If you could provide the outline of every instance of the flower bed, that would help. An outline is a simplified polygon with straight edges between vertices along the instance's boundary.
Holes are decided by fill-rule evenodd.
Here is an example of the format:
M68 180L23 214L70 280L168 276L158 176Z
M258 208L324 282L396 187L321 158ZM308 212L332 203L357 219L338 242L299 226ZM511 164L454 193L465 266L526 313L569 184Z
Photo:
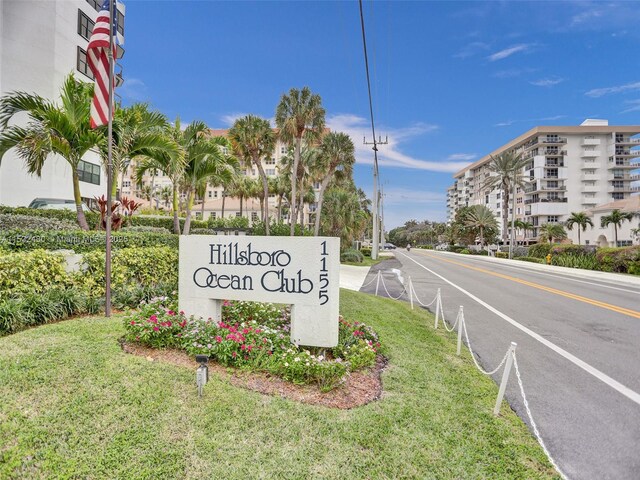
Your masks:
M372 328L357 322L351 323L341 318L339 324L339 342L336 347L329 349L296 346L289 341L290 309L272 304L248 302L224 302L222 320L216 322L210 319L189 317L183 312L178 312L174 301L163 297L142 305L140 310L126 317L124 321L127 341L155 348L175 348L183 350L190 355L205 354L222 365L266 372L278 376L295 384L316 384L324 391L331 390L340 384L349 372L374 366L380 347L378 336Z

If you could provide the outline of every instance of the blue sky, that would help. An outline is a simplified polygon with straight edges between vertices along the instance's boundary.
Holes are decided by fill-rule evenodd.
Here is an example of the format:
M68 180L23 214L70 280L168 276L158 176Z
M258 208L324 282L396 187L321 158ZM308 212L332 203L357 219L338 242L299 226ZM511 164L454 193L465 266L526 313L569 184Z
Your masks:
M640 35L640 2L364 2L377 133L389 136L389 145L380 146L381 178L385 192L386 226L394 227L411 218L441 220L446 218L445 200L452 173L536 125L576 125L586 118L607 118L611 124L640 124L640 72L637 63ZM307 85L322 96L329 127L351 134L357 149L356 184L371 193L372 185L372 151L361 144L364 134L371 140L358 2L269 2L151 1L128 0L125 28L124 86L118 90L125 103L147 101L173 119L178 114L184 122L201 119L214 128L225 128L240 114L253 113L272 119L280 96L290 88Z

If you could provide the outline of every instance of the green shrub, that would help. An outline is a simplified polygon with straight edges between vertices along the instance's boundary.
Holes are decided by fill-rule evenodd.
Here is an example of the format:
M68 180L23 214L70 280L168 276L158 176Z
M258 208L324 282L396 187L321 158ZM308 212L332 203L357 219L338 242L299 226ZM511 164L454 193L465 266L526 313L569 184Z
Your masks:
M551 251L552 245L545 243L539 243L533 245L529 247L528 256L538 258L545 258Z
M564 255L565 256L581 256L593 253L595 252L595 249L591 247L582 245L566 244L556 244L551 246L550 252L552 256Z
M197 235L216 235L220 233L220 230L216 230L208 228L196 228L191 230L190 229L190 234Z
M37 249L44 249L51 250L66 249L73 250L78 253L87 252L98 250L104 251L106 242L106 234L102 231L83 231L79 230L67 231L33 231L11 230L0 232L0 243L5 249L13 251L25 251ZM166 233L158 233L125 231L123 232L113 232L112 237L112 248L117 249L134 247L139 248L158 246L166 246L178 249L178 235Z
M471 254L470 250L466 248L464 249L463 249L458 253L463 254L467 254L467 255Z
M535 257L528 257L524 256L522 257L516 257L513 259L517 260L529 262L542 264L546 263L544 259L539 258Z
M452 245L451 247L450 245L448 251L456 253L460 253L462 250L466 250L467 248L468 247L457 245Z
M73 282L72 276L65 271L66 263L63 255L42 250L37 250L29 252L18 252L0 256L0 295L11 295L17 293L41 293L54 286L59 287L71 286Z
M470 253L473 255L488 256L488 251L484 249L480 250L470 250Z
M78 230L79 228L76 222L74 222L52 218L33 216L18 214L0 214L0 230L11 230L15 229L30 230Z
M372 248L370 247L362 247L360 250L361 253L366 257L371 257Z
M551 264L554 265L572 268L576 268L592 270L600 270L600 265L594 253L586 253L584 254L568 254L552 255L551 260Z
M270 236L290 236L290 225L283 222L275 222L275 221L270 224ZM252 235L260 236L266 234L264 222L259 221L253 223L252 230ZM314 234L313 230L309 229L304 229L298 224L296 224L294 231L295 236L313 236Z
M423 249L432 250L434 249L434 246L432 245L419 245L415 248Z
M177 285L178 275L178 253L177 249L166 247L149 247L147 248L126 249L114 250L112 257L112 289L117 290L126 290L141 285L149 286L168 285ZM103 252L90 252L84 255L84 261L86 265L86 271L80 276L79 281L82 287L93 295L104 295L105 271L105 257Z
M508 257L508 252L503 252L499 251L495 253L496 258L500 258L507 259Z
M139 225L137 226L130 226L124 227L118 231L121 232L135 232L156 233L169 234L173 232L168 229L163 227L145 226Z
M173 216L155 216L133 215L129 220L131 226L147 226L164 228L172 232L174 231L173 220ZM190 228L207 228L207 222L205 221L197 220L192 218ZM181 217L179 220L181 231L183 231L185 219Z
M364 260L364 256L360 251L353 249L349 249L340 254L340 262L358 263L362 263Z
M77 214L75 210L67 209L35 209L24 207L16 207L0 206L0 214L24 215L27 216L61 220L69 222L77 226ZM94 228L98 224L99 214L95 212L85 212L85 217L90 228Z
M640 246L625 247L599 248L596 252L596 257L600 267L603 271L625 273L633 273L637 272L640 265Z

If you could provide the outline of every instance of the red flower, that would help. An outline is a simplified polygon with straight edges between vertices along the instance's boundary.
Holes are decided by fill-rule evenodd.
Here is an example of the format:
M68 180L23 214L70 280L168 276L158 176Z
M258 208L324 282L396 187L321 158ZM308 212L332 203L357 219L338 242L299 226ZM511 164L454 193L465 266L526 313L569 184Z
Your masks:
M244 329L243 330L243 334L246 334L250 332L250 329L246 328Z
M159 327L155 326L153 328L154 331L159 331Z
M268 351L268 354L271 355L274 353L272 351Z
M263 343L267 343L267 338L263 338Z
M171 327L172 326L172 322L171 321L167 321L166 324L167 327Z
M135 325L135 321L131 321L130 324L131 325Z
M260 329L256 329L255 332L257 334L261 333L262 331Z
M185 314L184 311L181 310L179 313L181 314L179 315L184 315Z
M185 319L184 321L180 322L179 325L180 327L184 328L186 326L187 322Z
M216 341L217 343L221 343L222 341L222 337L220 336L216 336Z
M245 350L246 347L245 344L242 344L241 346L241 350Z
M156 315L152 315L151 317L150 315L149 321L153 323L157 323L157 317Z
M237 357L237 353L235 352L236 351L232 352L232 357L235 359Z
M170 309L167 313L169 314L167 315L174 316L175 314L175 312L171 310Z

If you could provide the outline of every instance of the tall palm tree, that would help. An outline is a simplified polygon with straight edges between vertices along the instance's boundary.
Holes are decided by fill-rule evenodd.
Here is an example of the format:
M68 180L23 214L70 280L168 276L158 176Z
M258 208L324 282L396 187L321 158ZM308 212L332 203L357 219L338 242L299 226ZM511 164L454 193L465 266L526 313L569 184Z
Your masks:
M470 209L465 219L464 225L474 230L479 232L480 248L482 249L484 242L484 232L489 228L498 228L498 224L492 211L487 207L483 205L473 205Z
M197 189L203 182L210 181L214 183L229 183L234 177L239 167L236 158L224 154L223 149L226 145L226 141L220 137L210 137L210 131L204 122L195 121L188 125L182 134L181 145L185 152L186 166L183 177L186 193L186 213L183 234L188 235L190 231L191 215Z
M261 203L268 206L268 199L269 195L268 180L261 161L265 158L271 158L275 145L275 136L268 120L252 115L247 115L236 120L233 125L228 134L234 150L239 158L247 165L254 165L258 170L262 182L263 194L263 200ZM270 234L269 229L269 224L267 216L263 210L262 215L262 219L265 223L265 231L267 236Z
M178 117L173 124L164 128L164 135L179 145L178 153L156 150L156 149L143 153L142 157L136 162L136 181L140 184L145 173L150 172L161 171L166 176L170 178L172 185L172 207L173 213L174 233L180 234L179 209L179 197L178 193L184 176L186 166L184 148L182 147L183 131Z
M299 169L303 136L308 143L316 141L320 138L325 126L325 110L322 106L321 97L317 94L313 94L309 88L305 86L302 90L291 88L288 94L283 94L276 110L276 124L279 130L279 135L282 140L293 146L294 150L294 158L292 171L290 217L291 221L290 230L290 235L294 237L296 216L296 203L298 187Z
M514 151L509 151L501 154L495 157L492 155L488 168L494 175L490 176L484 183L483 188L498 189L501 191L502 214L502 235L503 245L507 242L509 218L508 217L510 196L513 188L513 181L519 187L524 188L526 184L522 171L527 162L522 156Z
M163 202L165 207L168 207L170 201L172 197L172 191L171 187L167 186L164 186L160 191L160 196Z
M240 216L243 217L243 201L249 197L251 193L252 187L252 179L244 175L236 175L231 181L228 186L228 195L239 199Z
M71 166L71 176L78 223L83 230L89 229L82 207L82 201L78 173L78 166L84 155L105 140L102 134L91 129L89 124L91 99L94 85L75 80L71 73L64 80L60 94L60 105L34 94L19 92L8 93L0 99L0 161L8 150L15 148L19 157L23 160L29 173L40 176L46 161L54 154L60 155ZM8 125L12 118L24 112L29 120L26 126Z
M140 103L124 108L116 108L114 116L113 126L112 159L113 168L112 189L111 195L115 196L117 189L117 177L119 173L124 173L133 159L143 154L148 154L153 151L177 154L179 148L176 142L164 133L168 125L168 121L164 115L158 112L150 111L148 105ZM100 144L100 152L105 168L108 160L108 141ZM152 186L152 196L155 192L153 184Z
M517 219L514 223L515 228L518 229L522 230L525 237L526 237L527 232L533 230L534 226L531 222L529 222Z
M593 222L589 216L584 212L572 212L570 216L566 222L566 226L569 230L573 230L574 225L578 226L577 232L578 234L578 244L581 245L580 231L582 228L582 231L586 231L587 226L594 227Z
M623 212L615 208L610 214L602 217L601 220L601 226L606 227L613 223L614 227L614 246L618 246L618 229L624 221L632 221L634 213L628 212Z
M568 237L563 226L559 224L552 223L548 223L540 226L539 241L547 241L550 245L555 240L562 240Z
M332 187L327 190L324 205L324 211L322 217L322 230L326 235L341 237L341 250L349 248L354 239L359 238L366 227L367 223L367 214L361 209L359 198L355 189Z
M314 176L320 180L320 188L318 194L317 206L314 235L319 236L321 214L324 194L329 183L337 172L350 177L355 161L355 148L351 139L347 134L340 132L330 132L323 137L320 152L314 166Z
M281 173L274 180L274 187L273 192L276 196L278 200L277 205L277 221L280 222L282 218L282 205L287 195L291 191L290 180L290 176L287 176Z

